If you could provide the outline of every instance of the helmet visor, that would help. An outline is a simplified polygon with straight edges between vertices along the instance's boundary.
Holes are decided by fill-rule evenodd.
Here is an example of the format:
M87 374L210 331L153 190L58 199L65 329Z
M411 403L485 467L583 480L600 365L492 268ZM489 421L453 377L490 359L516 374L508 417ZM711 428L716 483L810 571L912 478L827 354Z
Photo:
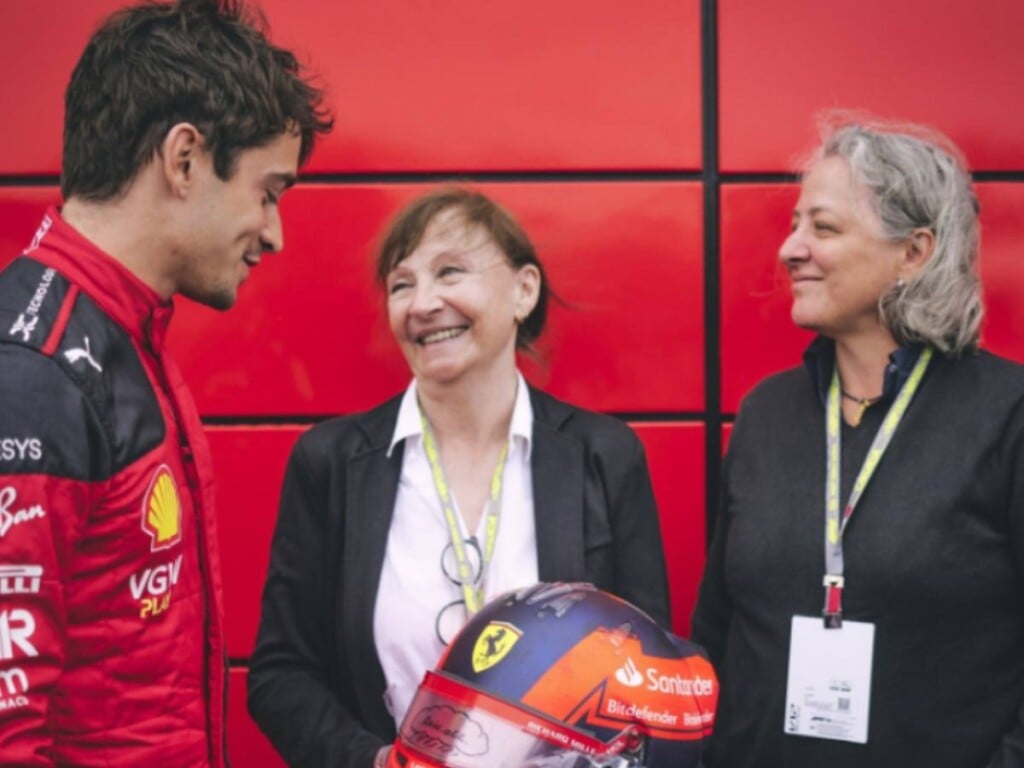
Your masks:
M427 759L426 765L440 765L449 768L633 768L639 764L621 753L634 742L634 733L628 729L607 743L536 712L498 699L441 673L427 672L402 723L396 748L415 766L417 756Z

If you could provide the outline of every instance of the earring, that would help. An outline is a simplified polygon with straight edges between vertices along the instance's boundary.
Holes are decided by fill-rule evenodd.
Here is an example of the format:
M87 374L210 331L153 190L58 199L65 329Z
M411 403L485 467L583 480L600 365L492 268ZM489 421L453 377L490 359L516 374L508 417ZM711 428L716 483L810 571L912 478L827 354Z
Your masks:
M897 281L896 286L897 290L902 290L905 288L906 284L902 277L900 277Z

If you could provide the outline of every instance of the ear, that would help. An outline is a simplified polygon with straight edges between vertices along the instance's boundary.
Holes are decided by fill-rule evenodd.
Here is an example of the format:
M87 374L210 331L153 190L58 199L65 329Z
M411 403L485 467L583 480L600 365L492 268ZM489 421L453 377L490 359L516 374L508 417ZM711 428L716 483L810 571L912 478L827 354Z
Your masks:
M160 146L159 157L160 166L169 187L175 196L184 197L196 181L198 164L206 158L201 157L203 150L203 137L197 128L189 122L177 123L169 130Z
M519 268L516 277L516 296L515 315L517 322L521 322L530 315L536 305L539 298L541 283L541 276L540 271L535 264L526 264Z
M899 272L899 276L904 282L908 282L917 275L932 257L935 247L935 235L931 229L922 227L914 230L906 242L901 266Z

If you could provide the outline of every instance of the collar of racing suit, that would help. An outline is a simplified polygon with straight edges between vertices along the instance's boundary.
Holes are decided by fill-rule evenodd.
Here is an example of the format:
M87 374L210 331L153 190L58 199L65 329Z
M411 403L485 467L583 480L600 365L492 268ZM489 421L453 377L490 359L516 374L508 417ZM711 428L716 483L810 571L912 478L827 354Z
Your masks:
M122 264L88 240L63 220L57 208L51 205L34 243L26 253L34 259L56 269L81 287L110 316L131 335L157 352L163 349L167 331L173 312L173 301L163 299ZM46 247L37 249L38 244Z

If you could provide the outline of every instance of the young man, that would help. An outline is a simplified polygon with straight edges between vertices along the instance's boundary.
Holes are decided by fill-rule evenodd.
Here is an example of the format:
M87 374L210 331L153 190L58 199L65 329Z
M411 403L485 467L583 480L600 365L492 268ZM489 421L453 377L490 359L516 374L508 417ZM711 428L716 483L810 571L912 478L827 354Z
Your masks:
M47 212L30 246L0 276L0 763L10 765L224 766L225 655L209 458L198 415L178 370L165 354L164 339L176 292L222 310L235 303L239 286L265 253L283 247L277 202L331 121L291 53L273 46L232 0L183 0L129 8L112 15L89 41L67 88L62 187L65 205Z

